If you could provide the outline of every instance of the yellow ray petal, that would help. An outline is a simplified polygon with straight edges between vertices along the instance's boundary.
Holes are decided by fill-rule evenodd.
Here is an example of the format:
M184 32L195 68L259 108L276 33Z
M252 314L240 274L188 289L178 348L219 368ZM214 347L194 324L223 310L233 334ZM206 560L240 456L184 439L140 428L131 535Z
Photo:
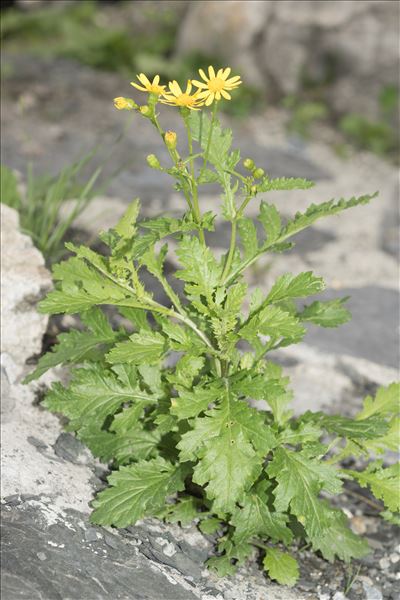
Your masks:
M153 80L152 85L158 85L160 80L160 76L158 75L156 75Z
M190 94L190 93L192 89L192 84L191 80L188 80L185 94Z
M200 82L196 80L192 80L192 84L201 89L207 89L207 84Z
M216 77L215 72L213 66L210 65L208 69L209 75L210 80L211 78L215 78Z
M141 74L137 76L137 77L142 84L146 87L151 85L150 81L149 80L145 74L141 73Z
M141 91L147 92L146 91L148 90L144 87L140 86L134 82L129 83L134 87Z
M175 79L174 81L169 83L169 87L172 93L176 96L182 95L182 91L177 81Z
M217 77L220 78L222 78L222 75L224 70L221 68L220 68L217 73Z
M235 76L227 80L226 81L227 84L235 83L240 80L240 76Z
M210 93L207 98L206 97L205 104L206 106L210 106L214 100L214 93Z
M207 82L208 80L208 78L205 73L202 69L199 69L199 73L202 78Z
M225 69L222 76L220 77L224 80L226 80L229 75L231 71L231 68L229 67Z
M226 91L225 90L221 90L221 94L225 99L229 100L231 99L231 95Z
M215 94L216 101L217 99L218 101L221 99L221 95L220 91L217 91Z

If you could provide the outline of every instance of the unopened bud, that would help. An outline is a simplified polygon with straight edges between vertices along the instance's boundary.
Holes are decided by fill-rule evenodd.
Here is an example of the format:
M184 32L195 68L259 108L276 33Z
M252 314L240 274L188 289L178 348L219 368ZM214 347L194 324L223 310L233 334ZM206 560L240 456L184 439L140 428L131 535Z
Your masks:
M256 195L257 193L257 186L255 185L253 185L250 190L252 194L252 195Z
M151 112L151 110L149 106L145 105L144 106L140 106L139 110L142 115L146 116L150 116Z
M252 159L248 158L247 158L243 160L243 165L246 169L251 171L254 167L254 162Z
M161 166L158 159L154 154L151 154L147 156L147 162L150 167L154 169L161 170Z
M122 97L118 97L114 99L114 106L119 110L131 110L137 107L136 103L131 99L129 98Z
M256 179L260 179L265 173L265 172L262 168L258 168L254 170L253 175Z
M177 136L176 132L172 131L167 131L164 136L164 139L166 144L169 149L173 150L176 148L177 142Z

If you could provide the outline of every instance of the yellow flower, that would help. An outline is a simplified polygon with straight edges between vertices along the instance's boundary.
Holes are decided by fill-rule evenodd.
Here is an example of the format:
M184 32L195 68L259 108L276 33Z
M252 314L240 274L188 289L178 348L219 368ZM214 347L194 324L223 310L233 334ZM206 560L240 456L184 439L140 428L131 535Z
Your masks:
M136 107L137 106L134 101L128 98L122 97L118 97L114 99L114 105L118 110L122 110L127 109L125 110L130 110Z
M192 88L192 83L189 79L185 92L182 91L178 83L174 80L174 81L169 83L169 88L170 92L164 93L161 102L165 104L181 107L186 107L192 110L198 110L198 107L204 103L199 99L198 92L192 95L190 95Z
M166 86L164 85L159 85L160 78L159 74L155 76L151 83L145 74L141 73L140 75L137 75L137 77L142 86L141 86L134 82L131 82L131 85L141 91L142 91L159 95L163 94L164 90Z
M209 76L208 77L202 69L199 70L200 75L205 82L193 80L193 84L201 90L198 97L205 101L205 105L207 106L211 105L214 100L219 101L221 97L230 100L231 96L229 92L237 87L242 83L239 76L235 76L228 79L231 72L231 68L219 69L216 75L213 66L209 66L208 71Z

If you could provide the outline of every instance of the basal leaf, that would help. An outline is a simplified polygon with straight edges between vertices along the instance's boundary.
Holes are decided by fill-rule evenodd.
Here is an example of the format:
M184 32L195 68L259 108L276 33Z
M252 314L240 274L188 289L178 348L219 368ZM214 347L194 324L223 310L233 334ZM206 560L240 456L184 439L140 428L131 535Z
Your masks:
M125 527L133 524L138 520L149 514L159 511L164 505L166 497L183 489L183 474L181 469L159 457L148 461L142 460L135 464L123 467L111 474L108 480L110 487L99 493L93 504L95 509L91 517L91 522L103 525L113 525L119 527Z
M363 487L369 487L376 498L382 500L387 508L392 512L400 511L400 462L383 469L381 461L375 461L369 465L365 471L358 472L346 469L346 473L352 476Z
M101 345L106 345L106 348L116 340L118 334L112 330L104 314L99 308L93 308L82 316L82 320L92 331L84 331L72 330L67 333L61 333L58 337L58 343L54 346L51 351L41 357L35 370L25 378L24 382L28 383L33 380L38 378L49 369L60 364L80 363L87 359L96 360L96 354L92 353Z
M335 468L317 459L313 459L309 456L280 447L276 451L273 460L267 468L268 475L276 478L277 486L274 492L275 496L274 504L277 511L285 511L290 507L291 512L295 515L304 526L309 536L312 537L327 528L332 520L332 511L328 509L326 503L319 499L319 492L323 490L335 494L341 491L342 483Z
M354 558L358 559L363 557L370 552L368 543L358 535L354 534L348 526L346 517L342 511L334 510L332 523L328 527L319 534L315 534L312 538L312 545L314 549L320 551L326 560L333 562L336 556L345 562L349 562Z
M270 578L275 580L279 583L290 587L294 586L299 577L299 569L297 561L290 555L275 548L267 548L265 558L264 556L263 563L264 568L268 573Z

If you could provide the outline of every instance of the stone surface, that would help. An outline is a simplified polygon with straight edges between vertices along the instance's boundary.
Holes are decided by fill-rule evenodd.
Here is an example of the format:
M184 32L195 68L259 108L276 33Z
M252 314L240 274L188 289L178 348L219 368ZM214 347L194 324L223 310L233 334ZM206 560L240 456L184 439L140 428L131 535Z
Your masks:
M22 364L29 357L40 352L42 345L42 337L47 325L48 317L37 312L36 307L37 303L51 287L51 280L50 275L44 265L44 260L41 254L34 246L30 238L20 232L17 212L4 204L0 204L1 217L1 351L11 355L15 361Z
M398 29L399 9L398 3L387 0L354 0L345 2L309 0L302 0L300 11L297 0L269 0L265 2L232 0L223 2L213 1L191 3L179 33L177 49L180 54L207 49L208 54L222 57L241 72L245 81L266 89L271 97L298 92L303 88L305 80L324 88L327 103L342 112L355 111L364 114L376 115L378 110L377 98L383 87L398 82Z

